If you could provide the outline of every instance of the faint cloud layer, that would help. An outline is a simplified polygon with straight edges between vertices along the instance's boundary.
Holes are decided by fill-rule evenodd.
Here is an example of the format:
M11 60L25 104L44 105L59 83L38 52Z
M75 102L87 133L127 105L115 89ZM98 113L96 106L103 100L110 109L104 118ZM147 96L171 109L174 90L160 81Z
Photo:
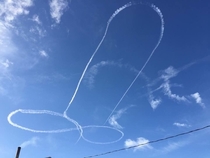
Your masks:
M36 146L38 141L41 140L37 137L32 137L31 139L24 142L20 145L23 149L24 148L31 145L34 146Z
M5 55L9 55L16 50L17 50L16 46L15 45L11 39L12 34L11 33L10 29L12 26L8 24L7 24L3 21L0 20L0 46L1 44L0 53L0 58L2 59Z
M55 21L56 23L60 23L61 16L62 16L64 11L67 7L68 6L68 2L65 0L52 0L49 2L50 8L50 12L51 16Z
M148 143L150 141L142 137L138 137L136 141L135 140L127 139L124 144L125 147L128 148L130 147L139 145L140 146L136 147L133 149L134 151L148 149L153 149L153 147L149 144L145 144ZM146 145L142 145L140 144L144 144Z
M166 153L171 152L180 148L188 144L190 142L179 141L181 142L176 142L170 143L162 149L162 152Z
M190 125L183 123L174 122L176 123L172 124L178 127L192 127Z

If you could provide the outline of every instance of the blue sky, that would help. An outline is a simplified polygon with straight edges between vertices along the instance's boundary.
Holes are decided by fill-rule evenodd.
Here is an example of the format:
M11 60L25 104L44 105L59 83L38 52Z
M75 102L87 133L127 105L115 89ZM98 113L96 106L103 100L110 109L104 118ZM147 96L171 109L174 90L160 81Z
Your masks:
M0 0L0 101L1 105L0 118L0 157L14 157L18 146L22 147L20 157L25 158L29 157L34 158L50 156L55 157L70 157L79 158L139 144L198 128L210 124L209 114L210 72L210 23L209 16L210 4L208 0L198 1L187 1L179 0L175 1L157 0L130 2L126 0L114 1L79 0ZM210 129L192 134L107 155L101 157L111 158L120 157L125 158L129 157L136 158L140 156L147 158L169 157L174 158L178 157L205 158L209 157L209 144Z

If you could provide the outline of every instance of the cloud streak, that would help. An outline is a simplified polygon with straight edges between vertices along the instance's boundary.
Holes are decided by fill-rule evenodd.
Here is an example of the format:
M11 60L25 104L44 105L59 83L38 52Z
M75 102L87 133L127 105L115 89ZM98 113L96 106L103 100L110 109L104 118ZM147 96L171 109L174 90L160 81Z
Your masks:
M167 153L171 152L180 148L188 144L190 142L182 141L178 141L180 142L176 142L170 143L161 150L162 152Z
M153 149L153 148L150 144L146 144L147 143L150 141L142 137L138 137L136 141L134 140L128 139L124 142L124 146L127 148L134 146L140 145L132 150L136 151L138 150ZM146 145L142 145L140 144L144 144Z
M183 101L187 102L188 101L185 96L180 96L176 94L172 93L171 89L171 85L170 85L169 81L166 81L166 82L162 84L163 91L165 95L172 99L174 99L178 101Z
M172 124L175 126L180 127L192 127L189 125L184 123L180 123L176 122Z

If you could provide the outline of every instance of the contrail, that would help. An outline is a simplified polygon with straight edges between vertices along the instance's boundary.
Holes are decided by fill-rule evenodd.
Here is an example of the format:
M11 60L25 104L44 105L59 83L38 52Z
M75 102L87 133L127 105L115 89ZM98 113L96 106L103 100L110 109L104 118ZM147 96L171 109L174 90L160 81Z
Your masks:
M86 141L90 143L97 144L108 144L115 143L119 141L123 138L124 134L121 130L108 126L91 125L85 126L82 127L78 122L72 119L67 116L64 116L63 114L52 111L44 110L39 110L23 109L19 109L14 111L13 111L8 115L7 119L9 123L13 126L18 128L24 130L36 133L60 133L73 131L77 130L80 134L80 135L76 142L77 143L81 138ZM13 116L18 113L27 114L44 114L56 116L61 117L66 119L70 122L74 124L77 127L73 128L71 128L52 130L38 130L25 127L17 124L12 121L12 116ZM120 135L118 139L108 142L95 142L88 139L84 137L83 133L83 129L87 129L88 128L100 128L113 130L119 133Z
M58 113L56 112L45 110L31 110L20 109L16 110L10 113L7 118L8 122L13 126L21 129L24 130L37 133L56 133L67 132L75 130L78 130L81 134L82 132L82 128L79 124L79 123L72 119L68 117L64 117L63 114ZM62 117L66 119L70 122L72 123L77 127L75 128L62 129L54 130L38 130L32 129L25 127L19 125L13 122L11 118L16 114L18 113L29 114L46 114L56 116Z
M121 136L116 140L108 142L99 142L91 141L84 137L84 135L82 135L82 138L86 141L93 144L101 144L99 145L110 144L115 143L119 141L123 138L124 134L122 131L116 128L108 126L102 126L94 125L90 125L88 126L84 126L82 127L83 129L88 128L101 128L114 130L118 132Z
M67 112L75 98L79 89L81 82L82 81L87 70L91 62L95 55L98 51L105 38L112 20L122 11L127 8L132 6L134 5L141 4L143 3L135 3L129 2L115 11L112 15L107 22L106 28L103 36L101 40L92 55L85 67L80 78L78 82L75 90L72 97L67 106L67 107L62 114L52 111L46 110L42 110L20 109L13 111L8 115L7 119L9 123L13 126L21 129L24 130L37 133L59 133L73 131L77 130L80 134L80 135L77 141L78 142L81 138L86 141L90 143L99 144L108 144L115 143L119 141L123 138L124 134L121 130L108 126L91 125L87 126L82 126L76 121L67 116ZM53 130L38 130L25 127L17 124L12 121L12 117L17 113L28 114L44 114L51 115L64 118L75 125L75 128L69 128ZM100 128L113 130L119 133L120 137L117 139L113 141L107 142L98 142L92 141L84 137L83 133L85 128ZM107 119L105 123L109 120L110 117L123 99L127 93L141 73L146 66L152 56L159 45L163 36L164 28L164 23L163 16L161 12L156 6L152 4L152 5L146 3L142 5L147 5L151 7L159 16L161 20L161 31L160 35L159 40L155 47L148 58L143 66L128 88L122 96L116 105Z
M132 3L131 5L141 4L145 5L149 6L148 5L159 15L161 22L161 29L159 39L156 45L150 54L140 71L139 71L137 75L131 83L120 99L110 114L106 120L104 124L107 122L112 115L123 99L127 93L133 85L146 66L150 60L153 55L155 51L158 47L162 39L164 31L164 22L163 15L159 8L152 4L150 5L146 3L147 4L139 3Z
M109 19L107 23L107 24L104 35L103 36L101 40L96 48L88 62L85 67L85 69L84 69L82 74L77 84L76 88L72 97L67 107L64 112L65 117L68 114L66 114L69 108L74 100L74 98L75 98L80 86L82 79L83 79L86 72L91 62L95 55L98 51L105 38L109 28L109 26L111 22L117 14L118 14L123 10L128 7L132 6L132 3L130 2L128 3L116 10L113 14Z

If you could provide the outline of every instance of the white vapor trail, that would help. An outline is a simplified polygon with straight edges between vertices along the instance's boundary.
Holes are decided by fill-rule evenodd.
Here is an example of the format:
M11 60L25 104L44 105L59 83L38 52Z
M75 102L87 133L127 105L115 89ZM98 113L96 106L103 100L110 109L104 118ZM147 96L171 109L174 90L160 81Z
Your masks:
M74 98L75 98L80 86L81 82L82 81L87 70L91 62L95 55L98 51L105 38L109 28L109 26L111 22L117 14L118 14L123 10L128 7L132 6L132 3L130 2L126 4L120 8L116 10L113 14L109 19L107 23L107 24L104 35L103 36L101 40L93 53L91 57L86 65L80 78L78 83L77 84L76 88L72 97L65 111L64 110L64 114L66 117L66 113L74 100Z
M65 117L61 114L56 112L45 110L34 110L26 109L28 110L23 109L19 109L17 110L16 110L10 113L7 118L9 123L15 127L32 132L39 133L56 133L67 132L75 130L80 130L80 133L82 133L82 128L79 124L79 123L72 119L68 117ZM52 130L47 130L49 131L42 130L38 130L32 129L25 127L19 125L13 122L11 118L16 114L18 113L29 114L44 114L56 116L65 118L66 119L70 122L71 122L77 127L75 128L64 129Z
M158 8L154 5L145 4L145 5L149 5L159 16L161 21L161 29L159 39L156 45L150 54L143 66L134 79L129 86L120 99L110 114L106 120L104 124L107 122L112 115L123 99L128 92L135 82L146 66L150 60L154 53L158 47L162 39L164 31L164 22L163 15L160 10L159 8ZM132 5L137 5L134 3L132 3ZM139 4L143 4L141 3L136 3Z
M161 20L161 30L159 39L156 45L152 51L141 69L130 85L124 93L118 102L105 122L106 123L119 105L136 80L142 72L144 68L145 68L152 56L159 45L162 39L164 30L164 23L163 16L161 12L155 5L151 5L147 3L137 3L129 2L115 11L112 15L107 22L106 28L103 36L89 60L86 65L79 80L77 84L74 92L66 108L63 113L58 113L53 111L45 110L36 110L24 109L20 109L13 111L8 115L7 119L9 123L10 124L15 127L28 131L38 133L59 133L73 131L77 130L78 131L80 135L77 141L78 142L81 138L86 141L90 143L99 144L108 144L115 143L119 141L123 138L124 134L122 131L116 128L108 126L91 125L87 126L82 126L76 121L67 116L67 112L69 109L75 98L80 87L81 81L82 81L87 70L92 60L98 51L105 38L108 31L110 25L112 21L120 12L129 7L139 4L150 6L159 16ZM61 117L74 124L76 128L68 128L52 130L38 130L25 127L15 123L12 121L12 117L18 113L27 114L41 114L50 115L58 117ZM99 128L113 130L119 133L120 135L121 136L117 139L109 142L97 142L86 139L83 134L84 133L84 129L88 129L86 128Z
M116 128L108 126L102 126L94 125L91 125L87 126L83 126L83 129L88 128L101 128L114 130L121 134L121 136L116 140L108 142L97 142L91 141L84 137L84 135L82 135L82 138L86 141L90 143L97 144L102 144L100 145L105 144L110 144L115 143L119 141L123 138L124 134L122 131Z

